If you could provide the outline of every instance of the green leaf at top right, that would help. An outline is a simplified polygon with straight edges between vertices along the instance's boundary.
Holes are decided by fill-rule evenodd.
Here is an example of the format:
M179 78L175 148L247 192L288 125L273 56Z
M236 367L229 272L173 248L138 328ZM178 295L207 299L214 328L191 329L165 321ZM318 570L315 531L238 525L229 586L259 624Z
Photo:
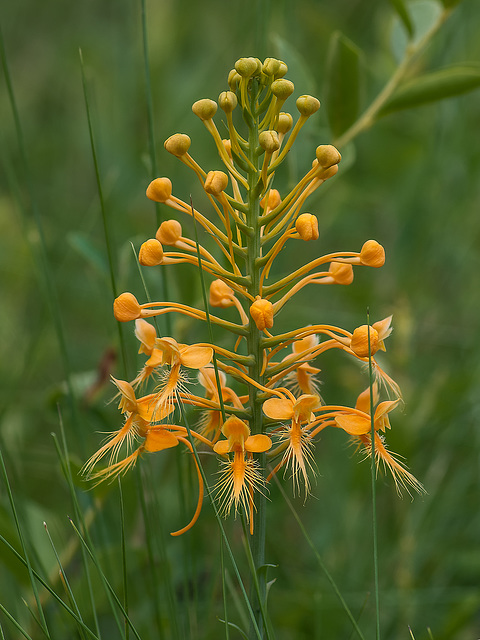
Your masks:
M379 117L383 116L396 111L412 108L428 103L463 94L480 87L480 63L464 63L462 64L454 65L417 77L402 84L394 93L378 113Z

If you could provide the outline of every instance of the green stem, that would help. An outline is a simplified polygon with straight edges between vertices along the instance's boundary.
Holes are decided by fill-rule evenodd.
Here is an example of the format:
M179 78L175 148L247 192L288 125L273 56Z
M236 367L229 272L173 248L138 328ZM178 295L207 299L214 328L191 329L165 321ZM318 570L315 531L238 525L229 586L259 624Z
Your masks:
M260 214L260 201L257 186L259 173L258 158L255 152L258 146L259 121L258 116L254 115L247 123L249 127L249 136L247 154L249 162L248 181L248 202L247 223L254 231L252 235L247 238L247 274L251 280L248 291L254 298L259 294L259 269L256 259L260 254L261 242L259 218ZM255 498L256 509L253 515L253 532L251 546L255 575L253 576L250 594L254 615L263 638L265 632L261 610L266 604L266 583L265 572L259 570L265 563L266 511L266 497L258 492ZM248 354L253 356L254 363L249 367L249 377L263 385L262 367L263 355L260 332L254 323L250 321L249 332L247 338ZM250 427L252 434L263 433L263 425L262 404L259 398L259 390L251 384L249 394L251 412ZM251 97L251 113L255 114L255 105L257 97L257 93L252 86ZM264 453L259 455L259 463L263 469L267 458ZM254 628L250 625L249 638L257 637Z

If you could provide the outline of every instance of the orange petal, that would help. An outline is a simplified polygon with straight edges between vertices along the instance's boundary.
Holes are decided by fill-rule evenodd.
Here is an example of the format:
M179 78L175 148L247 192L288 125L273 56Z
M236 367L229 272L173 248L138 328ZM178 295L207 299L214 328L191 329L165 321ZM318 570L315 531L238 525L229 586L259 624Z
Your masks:
M340 414L334 417L338 427L339 427L351 435L362 435L370 432L371 428L370 420L361 416L355 415L348 415Z
M135 334L137 338L141 343L140 349L139 353L145 353L149 355L151 354L155 344L155 340L157 336L156 333L155 327L143 319L140 318L135 321Z
M229 452L230 448L229 441L227 440L220 440L215 444L213 448L214 452L220 455L225 455Z
M371 410L370 393L370 388L366 388L358 397L356 403L355 408L369 415ZM373 405L375 406L378 401L378 384L375 382L373 385Z
M272 447L272 443L271 438L264 434L256 434L247 438L244 445L246 450L250 452L255 452L259 453L264 452L268 450Z
M311 421L311 415L314 410L319 408L321 404L320 399L318 395L310 394L304 394L295 402L294 407L294 415L297 420L300 420L300 422Z
M155 452L174 447L178 445L179 441L175 435L163 428L159 429L150 429L147 434L144 446L145 451L150 452Z
M292 401L286 398L270 398L264 402L263 407L264 414L273 419L280 420L285 420L293 418L293 405Z
M210 363L213 357L213 350L211 347L191 345L180 348L180 359L182 364L188 368L199 369Z

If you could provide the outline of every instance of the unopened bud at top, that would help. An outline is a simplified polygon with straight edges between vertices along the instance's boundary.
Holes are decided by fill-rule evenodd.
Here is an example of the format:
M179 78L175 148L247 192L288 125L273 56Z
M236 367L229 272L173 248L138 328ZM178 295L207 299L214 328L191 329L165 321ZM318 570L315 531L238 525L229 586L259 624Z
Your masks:
M152 181L147 188L146 193L147 197L151 200L156 202L163 203L167 201L171 197L172 191L172 184L169 178L163 177L165 178L158 178Z
M292 128L293 124L293 118L291 114L284 112L280 112L277 123L277 130L279 134L285 134Z
M316 150L316 157L320 165L324 168L329 168L337 164L341 161L341 156L337 149L332 145L319 145Z
M163 260L163 248L161 243L157 238L153 238L144 242L141 246L139 253L139 263L144 266L156 266L161 264Z
M218 101L218 104L225 113L230 113L236 108L238 101L236 96L234 92L230 91L225 91L220 94Z
M296 230L300 236L300 238L306 241L317 240L319 236L318 227L318 222L317 217L313 215L308 213L304 213L299 216L296 220L295 225Z
M258 59L251 57L246 58L241 58L235 62L235 69L239 75L246 78L250 77L256 73L258 69Z
M233 298L234 294L233 290L225 283L222 280L218 279L211 282L209 293L209 302L210 306L215 307L227 308L233 306L234 302Z
M273 327L273 318L274 314L273 309L273 304L268 300L257 297L250 307L250 314L256 325L259 330L262 331Z
M260 145L266 152L272 153L280 148L280 142L278 138L278 133L274 130L269 130L259 133L258 140Z
M281 201L281 197L279 191L275 189L271 189L268 193L267 208L271 210L275 208L279 205ZM265 208L265 197L261 199L260 204L262 208Z
M168 246L174 246L178 240L182 237L182 227L180 223L173 219L163 221L156 232L156 238L159 242Z
M281 62L280 60L273 58L266 58L262 66L262 70L265 75L270 76L274 76L280 70Z
M241 79L241 77L235 69L232 69L229 73L227 82L229 86L232 91L236 91L236 90Z
M317 98L308 95L304 95L299 97L296 101L296 106L301 115L309 116L316 112L320 107L320 102Z
M329 270L329 274L336 284L347 285L352 284L354 277L353 268L351 264L344 263L333 261L330 265Z
M280 65L278 70L275 74L275 78L277 79L282 78L285 76L288 71L288 66L282 61L280 61Z
M369 352L373 356L378 349L379 339L379 335L375 328L367 325L362 325L354 330L350 344L350 349L359 357L365 358L369 356Z
M217 102L207 98L196 101L192 106L193 113L199 117L202 121L211 120L215 114L217 110Z
M207 175L204 186L205 191L210 194L217 196L223 191L224 191L228 184L228 178L227 174L221 171L217 170L215 171L210 171Z
M284 79L279 79L272 82L271 89L273 94L278 98L283 101L287 99L294 91L294 85L291 81Z
M385 262L385 251L383 247L379 243L374 240L368 240L363 244L360 254L360 260L362 265L373 267L377 268L383 266Z
M191 140L189 136L185 134L173 134L164 142L164 146L167 151L173 155L177 157L181 157L187 153L191 145Z
M127 322L139 318L141 314L141 308L137 300L134 295L126 291L116 298L114 302L114 315L116 319L121 322Z

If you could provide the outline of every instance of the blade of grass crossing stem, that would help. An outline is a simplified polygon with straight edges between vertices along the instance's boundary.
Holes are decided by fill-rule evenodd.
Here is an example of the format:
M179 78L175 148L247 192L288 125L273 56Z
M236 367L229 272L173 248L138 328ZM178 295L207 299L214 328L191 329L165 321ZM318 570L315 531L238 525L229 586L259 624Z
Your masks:
M145 0L141 0L142 37L143 43L143 50L145 81L148 130L148 143L151 165L151 172L150 179L152 180L156 178L158 174L157 160L156 156L155 143L153 106L153 99L149 59L148 44L148 36L146 12L146 4ZM164 300L169 300L168 282L165 269L161 269L161 286ZM170 314L163 315L163 322L167 335L172 335L171 318ZM154 202L157 227L160 225L160 203Z
M108 224L107 216L102 187L95 144L87 87L82 51L79 49L80 64L88 128L92 155L102 218L109 269L112 293L116 299L117 295L117 289L114 270L114 264L113 245ZM123 327L121 323L117 321L117 326L126 380L128 377L127 372L128 368Z
M121 481L120 477L118 477L119 498L121 526L121 539L122 561L122 574L123 580L124 602L124 608L128 617L129 608L128 591L127 572L126 551L125 528L124 505ZM129 640L130 636L130 629L125 619L125 630L126 640Z
M373 391L373 373L370 334L370 318L369 309L367 309L367 327L368 349L369 373L370 405L371 431L371 477L372 499L373 540L373 554L374 576L375 603L376 613L376 639L380 640L380 609L379 605L378 562L378 548L377 525L376 498L376 471L375 448L374 400Z
M121 635L121 637L125 639L125 634L114 604L116 604L122 615L130 627L137 640L141 640L141 637L126 612L118 596L106 577L96 556L90 548L78 529L72 519L69 518L71 524L73 528L94 564L104 585L107 597L109 599L114 617Z
M90 519L88 513L84 516L83 512L78 502L77 496L69 462L69 454L62 416L59 411L59 419L62 442L62 449L55 433L52 435L63 473L68 485L70 496L76 517L79 521L86 536L88 536L89 526L93 521L95 512L92 504L90 507ZM82 562L85 574L93 619L94 619L95 629L99 639L101 636L96 607L96 601L93 590L89 565L85 549L79 544L82 557Z
M208 301L203 271L202 266L202 262L198 239L198 235L196 219L192 200L190 197L191 213L194 223L195 240L201 285L207 324L209 333L209 337L212 349L214 345L212 324L210 320ZM226 418L220 379L216 357L215 350L213 349L213 360L216 382L222 416L222 421L225 422Z
M52 538L48 529L47 523L44 520L43 524L50 543L56 559L60 572L61 579L65 589L68 595L70 603L72 607L76 613L79 619L83 622L83 619L79 608L67 577L62 563ZM83 638L85 638L82 625L80 623L78 628L79 635Z
M17 532L20 542L29 576L30 584L35 598L42 630L47 638L51 638L41 603L33 570L26 547L24 536L18 517L5 465L2 453L0 450L0 462L3 476L9 499L10 504L14 519Z
M78 621L93 640L100 640L100 638L80 620L77 617L75 613L60 597L44 579L33 569L32 570L33 576L52 596L65 610L67 613ZM27 567L27 563L25 559L0 533L0 540L26 568Z
M190 443L203 480L206 493L210 500L225 546L235 574L246 606L258 640L264 640L256 622L255 616L251 605L236 562L223 525L222 520L215 503L212 493L208 484L206 475L195 447L190 427L186 417L184 409L182 404L180 404L182 419L185 425ZM264 620L267 636L267 640L272 640L271 636L268 631L267 625Z
M306 541L312 550L322 571L329 582L332 588L339 600L357 635L362 640L366 640L356 621L350 609L344 599L335 581L326 566L321 556L317 550L312 540L306 530L298 514L283 488L275 473L273 477L281 493L283 498L297 522Z
M30 166L27 155L22 127L6 56L2 30L0 26L0 55L5 78L10 105L15 125L18 146L23 167L24 180L30 203L31 213L38 233L39 243L39 261L41 266L47 298L52 316L64 370L70 404L70 408L74 424L78 431L80 423L77 414L71 377L71 368L61 316L60 307L52 273L48 259L47 249L43 225L35 194ZM31 245L33 255L37 254L35 248Z

